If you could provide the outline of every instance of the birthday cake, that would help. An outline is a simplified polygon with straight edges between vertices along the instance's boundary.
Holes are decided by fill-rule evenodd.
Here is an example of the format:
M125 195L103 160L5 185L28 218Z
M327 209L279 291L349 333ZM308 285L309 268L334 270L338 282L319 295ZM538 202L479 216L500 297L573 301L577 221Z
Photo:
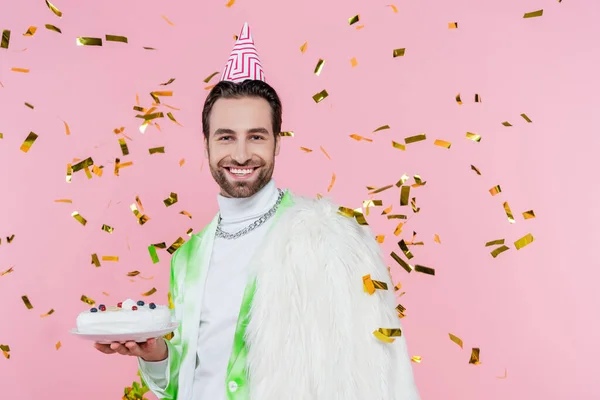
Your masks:
M143 301L136 301L128 299L115 306L107 306L100 304L97 308L95 307L80 313L77 318L77 330L79 333L92 334L124 334L144 332L150 332L168 328L171 322L171 312L167 306L150 303L147 304Z

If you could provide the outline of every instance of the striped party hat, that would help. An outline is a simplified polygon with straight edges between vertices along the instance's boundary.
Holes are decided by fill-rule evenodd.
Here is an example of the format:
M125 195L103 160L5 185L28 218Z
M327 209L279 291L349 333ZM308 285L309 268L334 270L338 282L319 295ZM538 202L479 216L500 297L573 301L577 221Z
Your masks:
M247 80L258 80L265 81L263 69L247 22L245 23L231 53L221 77L221 81L241 82Z

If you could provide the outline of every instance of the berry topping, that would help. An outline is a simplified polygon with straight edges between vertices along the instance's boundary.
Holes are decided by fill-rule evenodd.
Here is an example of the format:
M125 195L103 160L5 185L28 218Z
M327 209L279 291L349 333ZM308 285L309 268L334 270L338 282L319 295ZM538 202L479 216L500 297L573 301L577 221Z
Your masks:
M117 307L122 308L122 302L119 302L117 305Z
M91 308L90 311L91 312L93 313L99 311L95 308Z
M149 306L150 309L155 309L156 307L155 303L150 303Z
M105 305L101 305L98 307L100 311L106 311L106 307Z
M138 307L136 306L132 306L132 310L138 310Z
M141 301L137 301L137 305L140 306L144 306L145 302L144 304L144 301L139 300Z

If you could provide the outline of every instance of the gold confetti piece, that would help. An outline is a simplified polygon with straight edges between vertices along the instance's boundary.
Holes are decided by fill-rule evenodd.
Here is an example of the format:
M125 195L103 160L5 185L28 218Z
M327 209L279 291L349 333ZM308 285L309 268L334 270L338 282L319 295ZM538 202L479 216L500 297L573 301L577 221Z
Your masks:
M118 262L119 261L119 257L117 256L102 256L102 261Z
M0 139L3 139L3 133L0 132Z
M284 131L279 133L279 136L288 137L294 137L294 132L292 131Z
M177 121L171 112L168 112L167 115L169 119L180 126L184 126L182 124Z
M495 258L500 254L510 249L509 248L508 246L502 245L502 246L493 250L490 254Z
M381 126L375 129L373 132L374 133L384 130L391 129L389 125L385 125Z
M405 48L398 48L393 50L393 56L394 58L398 57L406 55L405 54Z
M505 243L505 240L503 239L496 239L498 240L491 241L486 243L485 246L487 247L495 245L501 245Z
M457 94L455 98L457 103L460 105L464 104L463 103L461 99L460 93L458 94Z
M398 242L398 245L405 255L409 260L413 258L414 257L410 251L404 240L405 239L403 239Z
M497 379L506 379L507 377L507 370L505 367L504 371L504 375L502 376L496 376ZM560 0L559 1L560 3Z
M13 272L14 271L14 267L11 267L6 270L1 272L0 273L0 277L8 274Z
M181 167L185 164L185 160L183 157L179 162L179 166Z
M110 234L112 234L114 230L114 228L105 224L103 224L101 229L106 232Z
M392 343L396 340L392 337L400 337L402 334L401 329L396 328L392 329L388 328L379 328L373 332L376 338L386 343Z
M356 15L348 19L349 26L350 25L352 25L356 23L360 20L360 16L358 15Z
M11 71L16 72L25 73L29 73L30 71L30 69L22 68L13 67L12 69L11 67Z
M133 277L136 276L140 274L140 272L136 270L137 271L132 271L127 273L128 278L129 277Z
M410 193L410 186L403 186L401 187L400 204L401 206L405 206L408 205Z
M319 59L315 68L314 73L315 75L319 76L323 68L325 61L321 59Z
M169 254L173 254L181 245L185 243L185 241L183 238L179 237L167 250L168 253L169 251Z
M348 135L355 140L360 141L374 142L372 141L374 140L355 134Z
M22 34L24 35L22 36L33 36L37 30L37 27L33 26L30 26L26 32Z
M478 365L481 364L480 359L480 349L478 348L472 348L472 351L471 356L469 361L469 365L470 364Z
M522 118L523 117L528 123L532 123L532 120L525 114L520 114Z
M174 303L173 301L171 292L170 291L167 293L168 299L168 305L169 309L174 309Z
M163 112L157 112L155 113L139 115L136 115L137 118L141 118L145 120L146 122L144 123L147 123L147 121L150 121L157 118L163 118L164 116Z
M529 210L522 213L524 219L531 219L535 218L535 215L533 210Z
M481 103L482 101L481 96L479 94L475 94L475 100L473 100L477 103Z
M466 138L467 138L475 142L480 142L481 140L481 136L477 134L469 132L466 133Z
M325 149L321 146L320 145L320 149L326 157L330 160L331 160L331 158Z
M40 318L44 318L49 316L53 314L55 311L56 310L52 309L47 312L47 313L40 315Z
M399 12L398 11L397 7L395 5L391 4L386 6L389 7L393 10L394 14L395 13Z
M177 203L178 199L178 195L176 193L172 192L171 192L169 197L168 198L163 200L163 202L166 206L167 207L171 206L176 203Z
M503 205L503 207L507 216L509 223L515 223L515 220L509 205L508 202L504 202Z
M308 42L303 43L300 47L300 52L304 54L306 52L308 44Z
M398 256L395 252L391 252L391 257L403 268L409 273L412 272L413 268L412 266Z
M160 261L157 254L155 245L151 245L147 247L150 254L153 264L155 264L159 262Z
M158 147L152 148L149 149L149 154L153 154L160 153L164 154L165 153L165 149L163 145L162 147Z
M322 90L322 91L312 96L313 100L317 103L321 102L321 101L327 97L328 97L328 93L326 90Z
M471 165L471 169L477 173L479 175L481 175L481 173L478 168L473 165Z
M103 173L103 167L99 167L94 165L92 168L92 172L99 177L101 177Z
M155 288L154 288L150 289L150 290L146 292L141 294L143 296L149 296L155 293L158 290Z
M534 237L530 233L514 242L514 244L517 250L519 250L524 247L533 242L534 241Z
M456 336L451 333L449 333L449 337L451 341L455 343L462 348L463 348L463 340Z
M434 145L448 149L452 148L451 147L451 143L443 140L436 139L434 142Z
M388 220L395 219L407 219L407 217L406 215L398 214L391 214L386 216Z
M49 24L45 24L45 28L52 31L59 33L62 33L62 31L57 27L53 25Z
M408 137L404 139L405 143L405 144L409 144L421 141L426 140L426 134L420 134L414 136Z
M235 1L236 0L230 0L226 3L226 7L230 7L234 5Z
M128 43L128 38L124 36L112 35L107 35L109 34L105 35L105 40L108 42L115 42Z
M3 354L6 359L10 359L10 347L7 345L0 344L0 350L1 350Z
M398 313L399 318L403 318L407 315L405 315L406 308L400 304L398 304L395 309ZM396 291L400 289L401 285L399 284L398 283L397 288L395 288Z
M47 0L45 0L46 4L51 11L57 16L60 18L61 16L62 18L62 13L60 10Z
M191 228L187 230L186 233L187 235L191 237L193 232L193 228Z
M541 17L543 14L543 9L531 12L529 12L524 14L523 18L530 18Z
M174 26L174 22L173 24L165 15L162 15L162 17L169 25Z
M25 102L24 104L31 109L34 109L34 106L32 104Z
M366 208L374 206L382 206L383 204L382 200L367 200L363 201L363 207Z
M7 235L6 239L8 244L9 244L14 240L15 236L15 234L12 234L9 238Z
M391 204L390 206L383 210L382 214L380 215L385 215L390 213L392 211L392 207L393 207Z
M353 57L350 61L351 65L353 68L357 66L358 64L358 63L355 57Z
M393 185L388 185L377 189L370 192L369 191L370 196L371 194L375 194L380 193L393 187Z
M411 361L417 363L421 363L422 359L421 356L413 356L412 358L411 356Z
M370 295L374 294L376 290L388 290L388 286L387 283L381 281L373 280L372 280L370 275L366 275L364 276L363 277L363 287L365 292L370 294Z
M110 295L106 292L102 292L103 295L108 296Z
M396 148L400 150L404 151L406 150L406 146L403 144L398 143L394 141L392 141L392 147Z
M59 350L62 346L62 345L60 341L58 341L55 345L56 350Z
M327 192L330 192L334 185L336 179L336 175L334 172L332 175L331 181L328 187Z
M148 47L143 47L143 49L148 50L156 50L156 48Z
M79 222L83 225L85 226L87 224L87 220L80 215L77 211L74 211L71 215Z
M97 254L95 253L91 255L91 264L93 264L97 267L100 267L101 265L100 261Z
M418 272L430 275L435 275L435 269L420 265L415 265L414 270Z
M0 48L8 49L9 48L10 36L10 30L3 30L0 43Z
M376 237L376 241L380 244L384 243L385 236L383 235L377 235Z
M73 172L71 164L67 164L67 168L66 181L67 183L71 183L72 175Z
M451 29L457 29L458 27L458 23L456 22L449 22L448 24L448 28Z
M302 147L300 147L301 150L307 153L309 153L313 151L313 150L308 148Z
M125 140L124 138L119 138L118 140L122 153L123 156L125 156L129 154L129 150Z
M159 84L161 85L159 86L165 86L170 84L174 82L175 80L175 78L170 78L167 82Z
M21 297L24 303L27 308L28 309L32 309L33 307L28 297L28 296L25 295Z
M139 224L143 225L150 219L147 215L143 214L137 209L136 204L131 204L130 207L134 215L137 219ZM141 202L137 204L141 205ZM137 197L136 200L138 199Z
M441 243L441 242L440 238L438 234L434 234L434 242L442 244Z
M84 295L82 295L80 300L89 305L94 305L95 303L96 302L92 299Z
M489 190L489 191L493 197L494 196L502 192L500 185L497 185L495 186Z
M93 165L94 162L92 158L90 156L82 161L79 162L73 165L72 168L73 172L77 172L81 170L89 167Z
M22 145L21 144L20 150L26 153L30 150L31 147L38 137L38 135L33 132L30 132Z
M502 125L503 125L507 127L511 127L513 125L511 124L507 121L503 122L502 121Z

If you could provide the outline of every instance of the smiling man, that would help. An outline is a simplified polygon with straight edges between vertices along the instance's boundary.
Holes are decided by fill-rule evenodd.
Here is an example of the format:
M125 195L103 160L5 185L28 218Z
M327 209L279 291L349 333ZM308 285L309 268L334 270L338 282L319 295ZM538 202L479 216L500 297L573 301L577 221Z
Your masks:
M266 83L248 26L245 24L219 83L210 91L202 113L205 155L209 159L211 173L221 190L217 197L219 211L211 223L178 249L171 260L170 292L173 300L173 318L180 323L171 340L160 338L141 344L133 342L96 345L99 351L138 357L141 377L160 399L201 400L418 400L419 396L415 384L388 271L382 260L378 244L369 229L339 212L339 207L325 199L311 199L293 195L289 190L278 189L272 177L280 145L282 106L276 91Z

